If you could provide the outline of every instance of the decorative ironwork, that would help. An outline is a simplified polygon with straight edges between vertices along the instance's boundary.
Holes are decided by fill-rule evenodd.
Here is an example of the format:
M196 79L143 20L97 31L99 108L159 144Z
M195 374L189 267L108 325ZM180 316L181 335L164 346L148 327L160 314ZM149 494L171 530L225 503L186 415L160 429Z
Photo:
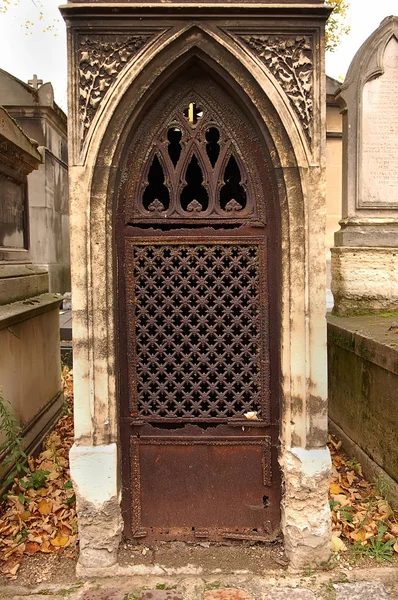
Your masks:
M311 37L307 36L259 35L245 35L240 38L249 46L272 73L288 97L293 108L297 114L308 139L311 143L312 135L311 129L313 118L313 53Z
M149 149L147 163L144 169L133 200L135 221L157 221L162 211L162 223L178 220L192 219L209 220L218 219L241 220L256 215L255 197L244 164L235 145L213 120L211 111L205 107L197 110L195 102L190 104L188 109L179 111L164 127L162 132L154 140Z
M174 418L194 420L244 418L246 412L257 411L260 420L267 420L268 403L264 406L261 399L263 376L260 369L262 352L260 335L261 327L259 246L255 245L162 245L135 245L131 244L132 257L128 261L133 272L128 278L128 293L133 299L129 321L133 323L135 339L135 361L133 415L150 420Z

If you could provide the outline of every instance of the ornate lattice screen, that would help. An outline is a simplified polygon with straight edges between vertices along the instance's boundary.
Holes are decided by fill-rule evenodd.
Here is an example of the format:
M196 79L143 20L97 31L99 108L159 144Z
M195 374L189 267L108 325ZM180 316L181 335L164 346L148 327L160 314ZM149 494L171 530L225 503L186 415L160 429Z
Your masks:
M131 243L128 248L128 297L134 298L129 307L130 348L135 358L132 362L133 400L133 415L150 420L176 419L185 420L223 420L243 417L245 412L256 411L261 420L268 420L267 399L263 399L264 361L261 336L262 307L260 292L261 246L254 244L212 244L200 245L178 244L139 245Z

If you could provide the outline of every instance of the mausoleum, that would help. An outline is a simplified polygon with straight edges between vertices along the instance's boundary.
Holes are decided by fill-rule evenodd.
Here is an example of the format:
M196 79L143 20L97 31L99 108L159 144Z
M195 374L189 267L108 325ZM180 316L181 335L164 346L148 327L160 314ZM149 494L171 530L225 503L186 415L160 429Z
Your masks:
M168 540L222 542L271 541L282 532L287 555L293 568L324 563L330 556L329 478L331 465L327 442L327 400L325 294L325 112L324 27L329 11L322 1L214 2L73 2L61 7L68 29L69 67L69 148L76 441L71 453L71 472L76 492L80 540L79 573L109 573L117 569L117 552L121 534L145 545Z

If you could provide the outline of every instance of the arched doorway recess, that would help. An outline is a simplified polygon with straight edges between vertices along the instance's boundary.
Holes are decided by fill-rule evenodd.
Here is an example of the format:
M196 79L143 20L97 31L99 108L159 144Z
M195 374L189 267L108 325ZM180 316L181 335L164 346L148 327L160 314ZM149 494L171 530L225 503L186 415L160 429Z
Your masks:
M216 80L213 74L194 57L159 91L133 133L122 169L116 237L118 249L121 432L124 473L125 535L146 541L173 540L272 540L279 533L281 492L278 461L280 396L278 278L280 269L278 220L275 216L276 181L272 179L268 151L262 147L258 130L230 90Z

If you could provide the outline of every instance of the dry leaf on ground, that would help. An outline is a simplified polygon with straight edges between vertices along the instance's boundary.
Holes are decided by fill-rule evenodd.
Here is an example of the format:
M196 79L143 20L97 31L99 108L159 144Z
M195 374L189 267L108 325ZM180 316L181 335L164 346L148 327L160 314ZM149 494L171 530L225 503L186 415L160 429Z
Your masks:
M10 579L16 579L18 569L25 555L33 555L37 553L63 552L67 546L69 554L77 551L77 524L74 493L69 472L69 451L73 443L74 436L73 425L73 378L71 370L64 369L62 377L67 414L59 419L54 429L46 438L43 444L43 450L37 458L29 457L28 463L31 473L20 479L16 479L5 502L0 506L0 571Z

